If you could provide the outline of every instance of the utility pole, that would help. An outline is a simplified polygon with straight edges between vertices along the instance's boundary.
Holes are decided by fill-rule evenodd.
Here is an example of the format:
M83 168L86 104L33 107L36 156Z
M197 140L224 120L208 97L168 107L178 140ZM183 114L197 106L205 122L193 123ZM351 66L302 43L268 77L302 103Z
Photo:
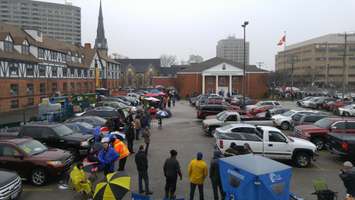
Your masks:
M246 21L241 25L243 27L244 35L243 55L243 89L242 87L243 91L243 107L245 107L245 103L246 89L246 27L249 23L250 22Z

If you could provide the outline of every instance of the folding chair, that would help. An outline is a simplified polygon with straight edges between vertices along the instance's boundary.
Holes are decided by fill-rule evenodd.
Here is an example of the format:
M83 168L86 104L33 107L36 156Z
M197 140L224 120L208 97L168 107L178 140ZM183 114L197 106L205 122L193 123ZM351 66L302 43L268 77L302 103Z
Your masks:
M317 195L318 200L333 200L337 199L337 193L329 189L327 184L325 180L320 178L318 179L313 180L313 185L315 192L311 194L316 195Z

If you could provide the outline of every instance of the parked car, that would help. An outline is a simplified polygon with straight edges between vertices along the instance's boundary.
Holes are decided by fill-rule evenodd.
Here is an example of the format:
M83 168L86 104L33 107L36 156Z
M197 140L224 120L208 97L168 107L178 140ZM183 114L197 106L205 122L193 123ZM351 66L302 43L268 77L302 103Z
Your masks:
M93 125L95 127L101 127L105 125L107 121L107 120L101 117L95 116L77 116L79 117L72 118L65 121L66 123L79 122L84 122Z
M37 123L29 123L22 126L19 132L18 137L30 137L37 140L50 147L63 149L69 151L77 158L82 156L86 156L95 138L91 135L84 135L80 133L75 132L71 129L62 124L56 123L35 122Z
M139 99L141 95L136 93L127 93L127 96L132 97L136 97L134 98Z
M259 101L259 102L253 105L248 105L246 106L246 110L249 111L253 109L254 108L255 108L263 106L269 106L273 108L274 107L276 107L281 106L280 102L276 101Z
M215 115L225 110L233 110L238 111L239 109L240 108L236 106L232 106L221 104L205 104L207 105L202 105L198 108L197 113L197 118L201 119L205 119L207 115L208 116L211 115Z
M131 107L129 106L128 106L125 104L120 102L114 101L108 101L104 100L106 101L101 101L95 104L95 107L101 107L106 106L111 107L116 109L129 108Z
M22 183L21 179L17 173L15 172L3 170L0 170L0 199L3 200L12 200L19 199L21 195L23 189L22 187Z
M233 105L241 106L243 103L243 96L241 95L235 95L230 98L230 103ZM253 105L257 103L256 100L252 99L248 98L250 97L245 97L245 105Z
M349 160L355 161L355 135L353 134L339 133L329 133L328 139L329 141L328 146L331 153L344 157Z
M286 112L290 110L289 108L280 107L276 107L269 110L269 111L272 116L285 113Z
M53 148L49 149L38 141L33 139L27 138L0 138L0 162L2 168L16 171L23 178L29 179L34 185L40 186L46 184L51 177L59 177L65 172L69 170L73 162L73 158L70 153L62 150Z
M101 117L107 120L122 118L124 118L127 116L127 112L128 112L126 108L121 109L117 109L107 106L100 106L102 107L97 107L93 109L89 110L88 110L81 115L82 116L96 116Z
M71 129L75 132L85 134L89 134L93 135L95 132L95 127L92 125L85 122L74 122L70 123L63 123L63 124Z
M348 133L355 134L355 119L350 118L328 117L320 120L319 120L313 124L309 125L304 125L296 126L294 129L294 135L297 137L301 138L306 139L312 142L316 145L318 150L320 150L324 149L327 142L328 133L332 132L339 133Z
M327 110L330 111L334 112L338 110L338 108L348 105L352 104L354 102L347 100L342 100L338 99L340 100L332 101L328 102L326 106Z
M301 107L304 107L304 101L307 101L311 99L312 98L314 97L310 96L306 96L308 97L304 97L303 99L297 101L297 105Z
M283 113L284 114L275 115L272 117L274 126L276 127L280 127L282 130L286 130L290 129L292 122L292 116L293 116L298 113L300 114L313 113L315 112L310 110L309 111L305 110L299 111L294 110L290 110L290 111Z
M316 155L316 146L309 141L297 138L289 137L287 136L278 129L274 127L264 126L257 126L245 124L232 124L216 129L215 138L216 136L216 145L219 150L223 153L229 148L232 142L233 142L239 146L243 146L246 142L249 144L253 152L257 154L261 154L274 159L281 159L292 160L300 167L306 167L310 165L312 160Z
M202 125L204 130L207 134L212 135L213 132L216 128L230 124L242 123L244 122L245 123L257 125L272 125L272 120L260 119L262 120L254 120L242 121L241 117L239 113L235 111L223 111L221 115L217 115L216 118L208 119L203 120Z
M319 97L311 97L307 99L303 101L302 100L301 107L307 108L310 108L310 105L314 103L312 102Z
M324 113L320 113L316 112L317 113L309 113L299 114L302 116L298 119L300 120L292 120L292 122L291 126L293 127L301 125L307 125L312 124L321 119L328 117L328 115Z
M264 113L271 109L275 108L274 107L273 105L265 105L261 106L255 107L248 111L247 110L247 114L251 115L255 115L253 116L260 114L260 113Z
M311 102L310 100L309 106L310 108L317 109L321 109L322 107L324 102L329 101L335 100L333 99L335 98L327 97L315 97L317 98L313 98Z
M351 116L355 116L355 104L351 104L349 105L348 105L341 107L338 108L338 114L341 116L345 116L349 117Z

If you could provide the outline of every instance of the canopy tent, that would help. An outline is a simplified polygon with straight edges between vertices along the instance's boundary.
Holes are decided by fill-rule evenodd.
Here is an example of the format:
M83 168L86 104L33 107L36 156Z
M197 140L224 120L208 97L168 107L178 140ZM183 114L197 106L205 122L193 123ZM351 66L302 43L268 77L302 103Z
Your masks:
M228 198L226 199L247 200L289 200L290 194L289 187L290 189L291 167L267 158L261 156L250 154L244 155L236 156L220 159L220 173L222 181L223 190L225 191Z

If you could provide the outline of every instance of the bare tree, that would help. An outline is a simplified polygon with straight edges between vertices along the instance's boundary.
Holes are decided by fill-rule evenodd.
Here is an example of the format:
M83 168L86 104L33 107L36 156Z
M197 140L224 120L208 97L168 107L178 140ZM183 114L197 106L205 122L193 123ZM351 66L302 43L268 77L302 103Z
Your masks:
M160 58L161 62L161 67L171 67L173 65L178 64L178 61L176 56L174 55L163 54L163 56L162 54Z
M200 63L204 61L202 60L204 60L202 56L198 55L192 55L194 54L190 55L188 61L186 61L190 64L195 63Z

